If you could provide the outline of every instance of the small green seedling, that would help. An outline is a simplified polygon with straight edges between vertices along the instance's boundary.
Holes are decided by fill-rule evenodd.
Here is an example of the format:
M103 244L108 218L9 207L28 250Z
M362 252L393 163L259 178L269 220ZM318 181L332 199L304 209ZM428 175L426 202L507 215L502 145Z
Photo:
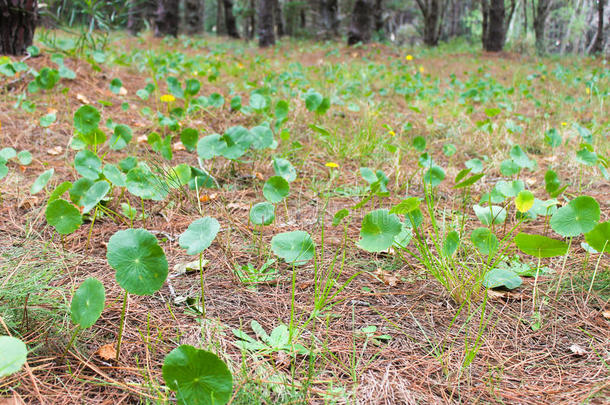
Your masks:
M199 404L204 405L224 405L230 400L233 387L232 375L224 362L217 356L210 352L195 348L189 345L182 345L172 351L165 357L162 369L163 378L170 389L175 392L178 404L189 405Z
M360 232L360 240L357 242L359 247L369 252L380 252L385 251L393 245L395 239L400 233L402 229L402 224L396 214L390 214L388 210L384 209L379 209L367 213L363 219Z
M49 203L46 209L45 214L48 223L53 226L60 235L65 235L70 234L77 230L81 225L83 221L79 209L69 202L62 199L55 199Z
M305 264L314 257L315 250L315 246L313 241L308 233L304 231L294 231L277 234L273 237L271 243L271 248L274 254L283 259L289 264L297 266L300 266Z
M302 345L291 342L291 335L287 326L283 324L281 324L274 328L270 336L256 320L251 320L251 327L258 339L255 339L246 333L237 329L233 329L233 334L240 339L235 343L240 349L255 352L262 354L271 354L277 352L284 352L292 355L297 354L307 355L311 352Z
M97 279L92 277L85 280L75 292L71 302L70 311L72 322L77 326L73 333L72 337L65 351L66 354L74 342L77 335L81 330L86 329L94 325L99 318L105 306L105 290L103 284Z
M125 291L117 344L116 358L119 358L128 294L143 295L152 295L161 288L168 275L168 262L163 251L154 235L144 229L129 229L116 232L110 239L107 245L107 259L110 266L116 271L115 276L117 282Z
M0 336L0 378L6 377L19 371L25 363L27 359L27 347L21 340L10 336Z
M274 204L278 203L288 196L290 191L290 187L288 181L284 178L280 176L273 176L266 181L263 187L263 194L265 198L270 202Z
M220 224L215 218L209 217L205 217L197 220L190 224L186 231L179 237L179 243L182 248L187 250L187 254L192 255L198 254L200 266L199 267L200 272L201 292L202 315L205 317L204 279L202 263L203 257L203 251L207 249L216 237L220 229Z

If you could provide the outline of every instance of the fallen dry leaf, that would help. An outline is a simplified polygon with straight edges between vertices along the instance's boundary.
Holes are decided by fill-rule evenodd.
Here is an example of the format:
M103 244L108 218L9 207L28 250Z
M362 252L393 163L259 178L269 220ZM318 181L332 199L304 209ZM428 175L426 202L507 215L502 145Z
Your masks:
M258 172L255 173L256 178L260 180L260 181L264 181L265 179L262 173Z
M602 316L606 319L610 320L610 310L606 310L602 312Z
M101 358L101 359L106 360L106 361L115 359L116 354L116 350L114 342L109 344L107 344L100 347L95 354Z
M119 91L119 95L124 96L128 94L128 92L126 88L125 87L121 87Z
M182 151L186 150L185 146L181 143L183 142L177 141L179 142L174 143L172 147L173 151Z
M587 352L584 348L579 345L575 344L572 344L569 349L574 354L578 356L582 356L586 354Z
M210 194L204 194L200 196L199 200L202 202L208 202L217 198L217 193L214 193Z
M47 154L55 156L61 154L63 151L63 147L59 146L57 146L47 149Z
M78 101L79 101L83 104L89 104L90 102L86 96L80 93L78 93L76 97Z
M395 274L391 274L379 268L374 272L374 273L380 281L381 281L386 285L391 287L395 287L398 283L398 278Z
M50 114L57 114L58 110L54 108L48 108L47 113Z
M522 299L523 296L522 293L510 291L494 290L489 289L491 290L487 290L487 294L488 298L493 300L506 299L516 299L514 300Z
M142 136L137 137L137 143L146 143L148 139L149 138L145 135L140 135Z

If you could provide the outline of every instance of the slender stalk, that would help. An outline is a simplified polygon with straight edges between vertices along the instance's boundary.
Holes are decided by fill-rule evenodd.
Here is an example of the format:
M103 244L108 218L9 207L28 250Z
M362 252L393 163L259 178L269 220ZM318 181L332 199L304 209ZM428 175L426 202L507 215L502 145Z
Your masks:
M201 291L201 295L202 315L204 319L206 316L205 304L204 291L204 278L202 262L203 260L203 253L199 253L199 265L200 275Z
M600 262L608 243L608 241L606 241L606 243L603 248L599 255L598 259L595 266L594 271L590 285L589 289L588 290L587 297L585 301L585 305L587 304L591 293L596 276L599 266Z
M570 250L573 238L574 237L570 237L568 244L568 248L566 253L564 256L564 260L561 268L561 272L559 276L559 279L555 293L555 299L557 299L557 298L563 277L563 272L564 274L565 267Z
M69 342L61 357L62 359L67 354L69 350L72 346L80 330L80 326L77 326L73 333Z
M118 361L120 355L120 351L124 326L126 315L126 310L128 298L128 293L129 292L125 291L122 310L121 315L119 330L117 341L116 355L115 359Z

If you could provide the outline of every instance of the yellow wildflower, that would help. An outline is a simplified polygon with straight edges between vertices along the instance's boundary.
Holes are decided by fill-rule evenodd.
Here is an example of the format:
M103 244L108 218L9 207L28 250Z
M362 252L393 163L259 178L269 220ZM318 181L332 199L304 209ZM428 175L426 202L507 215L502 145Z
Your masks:
M170 94L165 94L161 96L160 99L163 102L168 103L172 102L176 100L174 96Z
M332 168L337 168L340 166L337 163L333 162L328 162L324 165L327 167Z
M419 68L419 72L422 73L424 73L425 70L423 66L420 66Z
M567 122L561 122L561 125L565 127L566 126L568 125Z
M413 60L413 56L411 54L407 54L409 55L406 55L405 59L408 61L409 61Z
M396 133L392 130L391 130L388 132L391 137L392 135L392 137L396 135Z
M588 86L586 89L586 94L589 95L590 93L590 89Z

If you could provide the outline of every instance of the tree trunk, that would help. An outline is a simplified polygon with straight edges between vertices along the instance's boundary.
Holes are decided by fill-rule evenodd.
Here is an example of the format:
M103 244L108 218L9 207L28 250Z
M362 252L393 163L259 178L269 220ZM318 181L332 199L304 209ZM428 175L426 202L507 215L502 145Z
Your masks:
M192 35L199 34L203 31L204 9L204 0L185 0L184 6L186 31L188 35Z
M179 26L179 0L158 0L155 21L155 37L168 36L172 36L177 37Z
M233 0L222 0L224 9L224 19L225 23L226 31L229 37L236 38L240 38L239 33L237 29L236 21L235 17L233 13Z
M384 23L383 16L383 0L376 0L374 10L374 31L380 34L383 30Z
M373 22L373 5L372 0L356 0L355 2L348 34L348 45L353 45L359 42L368 43L371 39L371 34Z
M225 18L225 14L223 4L223 0L217 0L216 21L216 34L220 36L221 35L226 35L227 32L226 27Z
M255 0L251 0L250 2L250 6L248 22L247 27L248 28L247 35L248 40L250 40L254 39L256 28L256 7Z
M325 39L329 39L338 36L338 30L339 26L338 17L338 0L319 0L318 7L320 27L321 33L321 37Z
M155 8L155 2L150 0L131 0L128 9L128 17L127 26L128 32L132 35L136 35L145 28L145 22L154 16Z
M598 14L598 21L596 37L594 44L591 49L591 53L595 54L603 52L604 46L604 8L606 0L598 0L597 8Z
M481 0L483 17L483 31L482 40L484 49L489 52L497 52L502 51L504 45L506 32L505 21L505 9L504 0Z
M284 36L285 34L284 26L282 9L281 4L279 0L274 0L274 15L276 27L277 34L278 38Z
M274 23L274 13L273 0L258 0L258 18L259 22L258 25L259 47L267 47L275 44Z
M546 50L545 39L545 35L546 21L550 10L551 0L539 0L538 3L533 20L534 29L535 33L535 45L537 53L540 55L544 54Z
M417 0L417 4L422 14L424 22L424 43L428 46L437 46L440 37L444 15L444 11L447 5L446 1L442 0Z
M37 0L0 0L0 54L24 55L28 46L32 45L36 26L37 14Z

